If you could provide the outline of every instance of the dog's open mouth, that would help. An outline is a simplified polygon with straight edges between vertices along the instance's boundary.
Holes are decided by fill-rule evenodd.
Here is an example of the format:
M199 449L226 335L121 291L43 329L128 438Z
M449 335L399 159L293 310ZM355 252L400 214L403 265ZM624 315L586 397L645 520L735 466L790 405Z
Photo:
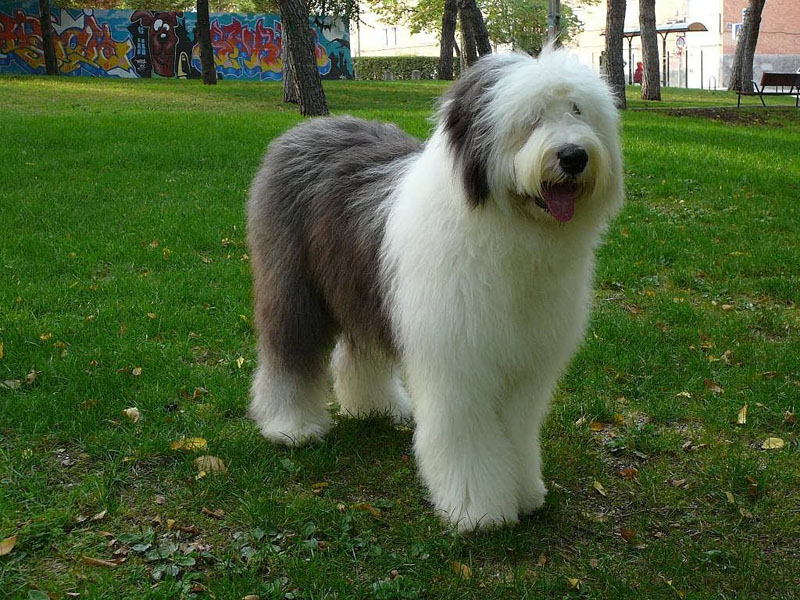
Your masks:
M543 184L541 196L535 197L534 200L537 206L550 213L554 218L560 222L566 222L572 219L574 215L576 197L578 193L578 186L572 182L548 183Z

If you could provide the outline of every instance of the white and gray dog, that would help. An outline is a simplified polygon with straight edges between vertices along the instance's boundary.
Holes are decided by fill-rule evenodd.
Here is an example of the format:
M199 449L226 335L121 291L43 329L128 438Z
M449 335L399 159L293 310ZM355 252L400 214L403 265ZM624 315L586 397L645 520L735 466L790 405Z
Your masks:
M417 464L437 511L462 531L511 522L543 505L546 489L542 479L539 431L553 389L583 337L591 305L594 252L606 224L622 203L623 191L617 115L609 88L565 50L547 49L536 59L526 55L494 55L480 60L441 97L434 136L423 144L391 125L344 117L309 120L273 141L252 186L248 208L248 234L254 278L255 321L260 344L250 412L264 436L277 443L298 444L323 437L333 423L328 410L328 363L332 367L336 397L345 413L356 416L385 412L399 419L413 415ZM395 363L402 367L410 398L396 375Z

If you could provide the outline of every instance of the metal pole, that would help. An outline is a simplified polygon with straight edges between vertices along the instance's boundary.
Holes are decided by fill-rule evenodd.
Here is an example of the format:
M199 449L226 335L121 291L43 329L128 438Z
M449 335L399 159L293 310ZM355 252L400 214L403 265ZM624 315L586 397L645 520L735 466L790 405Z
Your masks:
M667 85L667 70L668 66L667 59L667 52L666 39L667 33L662 34L662 84L665 88Z
M689 73L688 64L688 48L685 48L685 75L684 80L685 86L688 90L688 71Z
M703 51L701 48L700 55L700 76L701 90L704 89L704 68Z
M633 85L632 66L633 68L632 47L632 36L627 37L629 49L628 56L629 56L628 65L628 81L629 85Z

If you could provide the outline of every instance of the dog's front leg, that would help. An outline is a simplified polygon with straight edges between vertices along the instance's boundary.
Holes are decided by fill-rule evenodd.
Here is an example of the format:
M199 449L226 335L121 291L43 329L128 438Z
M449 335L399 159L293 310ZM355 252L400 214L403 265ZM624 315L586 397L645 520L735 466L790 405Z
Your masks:
M464 378L457 374L438 375L436 369L427 364L424 375L410 371L409 376L414 402L414 416L416 424L415 449L418 465L437 511L442 517L463 532L518 521L517 458L496 410L493 394L482 385L476 385L473 377Z

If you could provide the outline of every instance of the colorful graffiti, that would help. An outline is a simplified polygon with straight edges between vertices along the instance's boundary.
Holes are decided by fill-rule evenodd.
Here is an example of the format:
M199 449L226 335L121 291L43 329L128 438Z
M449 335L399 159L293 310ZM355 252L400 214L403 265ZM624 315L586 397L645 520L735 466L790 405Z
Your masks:
M90 76L195 78L200 76L201 67L196 32L196 14L188 12L74 9L61 9L53 7L52 16L57 60L61 74ZM224 78L268 80L281 80L282 26L278 15L239 14L215 14L211 14L211 33L218 76ZM9 5L7 0L0 0L0 73L44 74L44 60L37 1L26 0ZM309 24L315 39L317 64L320 74L327 79L353 78L347 26L339 19L313 17Z

